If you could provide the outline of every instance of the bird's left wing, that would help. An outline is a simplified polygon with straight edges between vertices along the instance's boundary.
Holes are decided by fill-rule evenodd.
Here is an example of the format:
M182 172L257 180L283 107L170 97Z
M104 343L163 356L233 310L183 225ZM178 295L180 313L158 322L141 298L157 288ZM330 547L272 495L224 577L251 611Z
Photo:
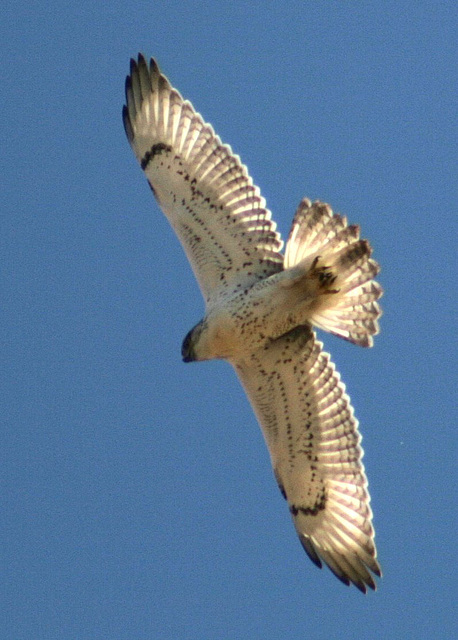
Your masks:
M123 110L123 119L127 136L137 158L161 207L181 241L198 281L206 302L211 303L228 289L233 290L242 289L282 269L283 257L280 253L282 242L258 189L253 183L246 168L228 145L223 145L213 129L171 85L152 59L149 66L140 54L137 61L131 60L131 71L126 80L126 105Z
M365 593L367 586L375 590L375 583L370 571L381 576L380 568L377 562L367 481L361 460L362 456L358 426L347 394L338 374L309 326L301 326L233 364L246 391L260 424L271 455L272 463L278 484L288 503L300 541L312 561L320 567L322 559L345 585L351 582Z

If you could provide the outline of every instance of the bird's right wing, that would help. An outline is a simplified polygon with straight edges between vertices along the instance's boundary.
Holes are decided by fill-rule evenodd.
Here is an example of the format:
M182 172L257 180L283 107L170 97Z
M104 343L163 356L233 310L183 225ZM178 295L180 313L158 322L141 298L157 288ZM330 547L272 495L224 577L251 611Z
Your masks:
M123 110L124 125L128 139L158 202L181 241L207 303L212 302L227 291L242 289L282 269L283 257L280 251L283 244L258 189L253 183L246 168L228 145L223 145L213 129L171 85L153 59L148 66L143 56L139 55L138 61L131 60L131 71L126 80L126 105Z
M320 567L322 559L340 580L347 584L351 582L364 592L367 586L375 590L375 583L370 571L380 576L380 568L377 562L367 481L361 459L363 454L356 420L345 388L327 354L323 352L310 327L301 326L248 356L244 360L233 363L257 416L270 452L273 467L280 489L287 500L300 541L312 561Z

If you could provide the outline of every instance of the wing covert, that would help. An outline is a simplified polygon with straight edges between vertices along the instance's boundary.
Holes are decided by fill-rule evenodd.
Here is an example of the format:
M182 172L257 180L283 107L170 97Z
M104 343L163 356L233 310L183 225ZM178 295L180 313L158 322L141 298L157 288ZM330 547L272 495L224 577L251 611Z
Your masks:
M227 290L241 289L282 269L283 257L281 253L282 242L259 190L253 183L246 168L228 146L223 144L212 128L170 84L152 58L148 66L143 56L139 54L138 61L131 60L131 71L126 80L126 105L123 110L123 119L127 136L136 156L161 207L182 243L207 303L213 301Z

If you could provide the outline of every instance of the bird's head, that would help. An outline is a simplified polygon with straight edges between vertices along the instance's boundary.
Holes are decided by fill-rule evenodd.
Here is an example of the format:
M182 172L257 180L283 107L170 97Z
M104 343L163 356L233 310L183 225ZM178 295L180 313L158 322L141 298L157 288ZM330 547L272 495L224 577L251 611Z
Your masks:
M201 359L198 355L196 348L204 328L203 322L201 321L194 327L188 332L183 341L181 351L183 362L189 362L196 361Z

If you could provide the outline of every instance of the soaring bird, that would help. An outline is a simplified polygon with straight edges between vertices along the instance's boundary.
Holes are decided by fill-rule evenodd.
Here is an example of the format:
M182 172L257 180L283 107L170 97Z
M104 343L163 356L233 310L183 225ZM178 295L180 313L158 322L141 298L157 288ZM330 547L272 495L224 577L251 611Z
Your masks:
M381 576L374 540L371 510L357 420L338 373L313 332L314 326L361 346L371 346L378 329L380 286L374 279L379 270L368 241L361 239L358 225L348 225L345 217L334 213L326 203L302 199L295 214L283 256L283 243L264 201L240 159L169 82L152 58L149 65L141 54L133 61L126 82L126 104L123 109L123 121L127 137L154 195L181 242L199 284L205 303L205 317L186 335L181 349L184 362L224 358L234 367L255 412L269 450L276 481L287 503L301 544L315 565L322 567L322 560L345 585L352 583L363 592L377 588L372 574Z

